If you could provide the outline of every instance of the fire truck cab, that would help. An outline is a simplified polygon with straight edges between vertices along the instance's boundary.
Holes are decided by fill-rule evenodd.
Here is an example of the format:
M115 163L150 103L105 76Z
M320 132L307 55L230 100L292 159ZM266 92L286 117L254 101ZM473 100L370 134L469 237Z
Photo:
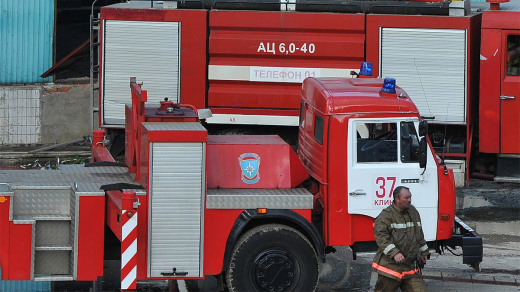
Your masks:
M392 203L392 190L401 184L409 187L413 195L413 203L420 212L423 221L426 240L433 241L450 237L454 216L450 215L447 221L438 219L455 212L455 191L451 169L447 171L439 165L425 136L426 123L420 121L419 112L407 94L398 87L382 91L383 79L317 79L309 78L304 82L301 108L299 157L308 171L321 187L317 204L324 207L324 237L326 245L349 245L374 240L372 229L372 221L383 209Z

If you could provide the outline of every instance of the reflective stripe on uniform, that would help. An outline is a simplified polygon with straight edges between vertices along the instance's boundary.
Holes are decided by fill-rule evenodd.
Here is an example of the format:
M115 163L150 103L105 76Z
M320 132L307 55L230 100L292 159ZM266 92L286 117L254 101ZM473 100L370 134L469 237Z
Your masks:
M395 249L395 245L393 244L389 244L383 251L384 254L388 254L388 252L390 252L394 247Z
M397 279L402 279L403 277L407 275L411 275L416 273L420 270L413 270L405 271L401 273L398 272L390 269L386 267L380 265L374 262L372 263L372 267L382 272L387 274L399 278Z
M391 223L390 226L391 228L398 229L404 229L409 227L413 227L415 226L413 222L408 222L404 223ZM419 228L421 226L421 222L417 222L416 224Z
M428 245L426 244L424 245L420 248L421 253L422 252L428 250Z
M391 223L390 226L395 229L404 229L408 227L412 227L414 226L413 222L407 222L405 223Z

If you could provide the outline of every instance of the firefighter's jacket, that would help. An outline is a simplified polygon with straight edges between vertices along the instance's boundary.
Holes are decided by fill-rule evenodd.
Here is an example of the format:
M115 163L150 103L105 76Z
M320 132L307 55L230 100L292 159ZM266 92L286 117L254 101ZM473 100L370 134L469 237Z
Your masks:
M394 203L384 209L375 220L374 225L374 231L376 242L379 248L374 258L372 266L377 273L397 280L401 280L407 276L416 273L415 262L418 255L429 255L428 248L425 240L421 224L420 216L416 208L411 205L407 209L402 211ZM397 253L401 253L405 258L404 263L398 263L393 259Z

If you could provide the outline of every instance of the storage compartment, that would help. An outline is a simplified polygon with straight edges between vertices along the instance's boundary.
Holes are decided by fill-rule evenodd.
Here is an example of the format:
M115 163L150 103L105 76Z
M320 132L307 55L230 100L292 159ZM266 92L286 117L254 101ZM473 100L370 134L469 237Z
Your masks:
M146 165L141 164L142 178L147 178L148 204L149 202L148 225L149 234L148 243L148 277L183 278L200 278L204 277L203 268L203 242L204 212L206 188L205 189L207 131L200 123L186 122L156 123L146 122L142 124L141 157L150 162Z
M101 8L101 40L100 103L101 125L106 126L123 128L125 124L125 104L130 103L131 97L128 81L130 77L135 77L144 84L144 88L148 91L150 101L157 103L167 97L172 101L191 104L199 108L205 108L206 74L206 53L207 10L197 10L165 9L161 4L151 8L151 2L141 1L132 1L128 3L115 4Z

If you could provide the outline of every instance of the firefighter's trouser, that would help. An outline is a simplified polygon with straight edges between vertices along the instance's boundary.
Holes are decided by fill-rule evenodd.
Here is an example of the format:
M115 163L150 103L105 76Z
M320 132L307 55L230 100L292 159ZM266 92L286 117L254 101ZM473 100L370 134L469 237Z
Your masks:
M407 278L402 280L397 280L378 274L378 278L375 287L374 292L395 292L400 287L402 292L426 292L426 286L424 280L420 278L414 277Z

